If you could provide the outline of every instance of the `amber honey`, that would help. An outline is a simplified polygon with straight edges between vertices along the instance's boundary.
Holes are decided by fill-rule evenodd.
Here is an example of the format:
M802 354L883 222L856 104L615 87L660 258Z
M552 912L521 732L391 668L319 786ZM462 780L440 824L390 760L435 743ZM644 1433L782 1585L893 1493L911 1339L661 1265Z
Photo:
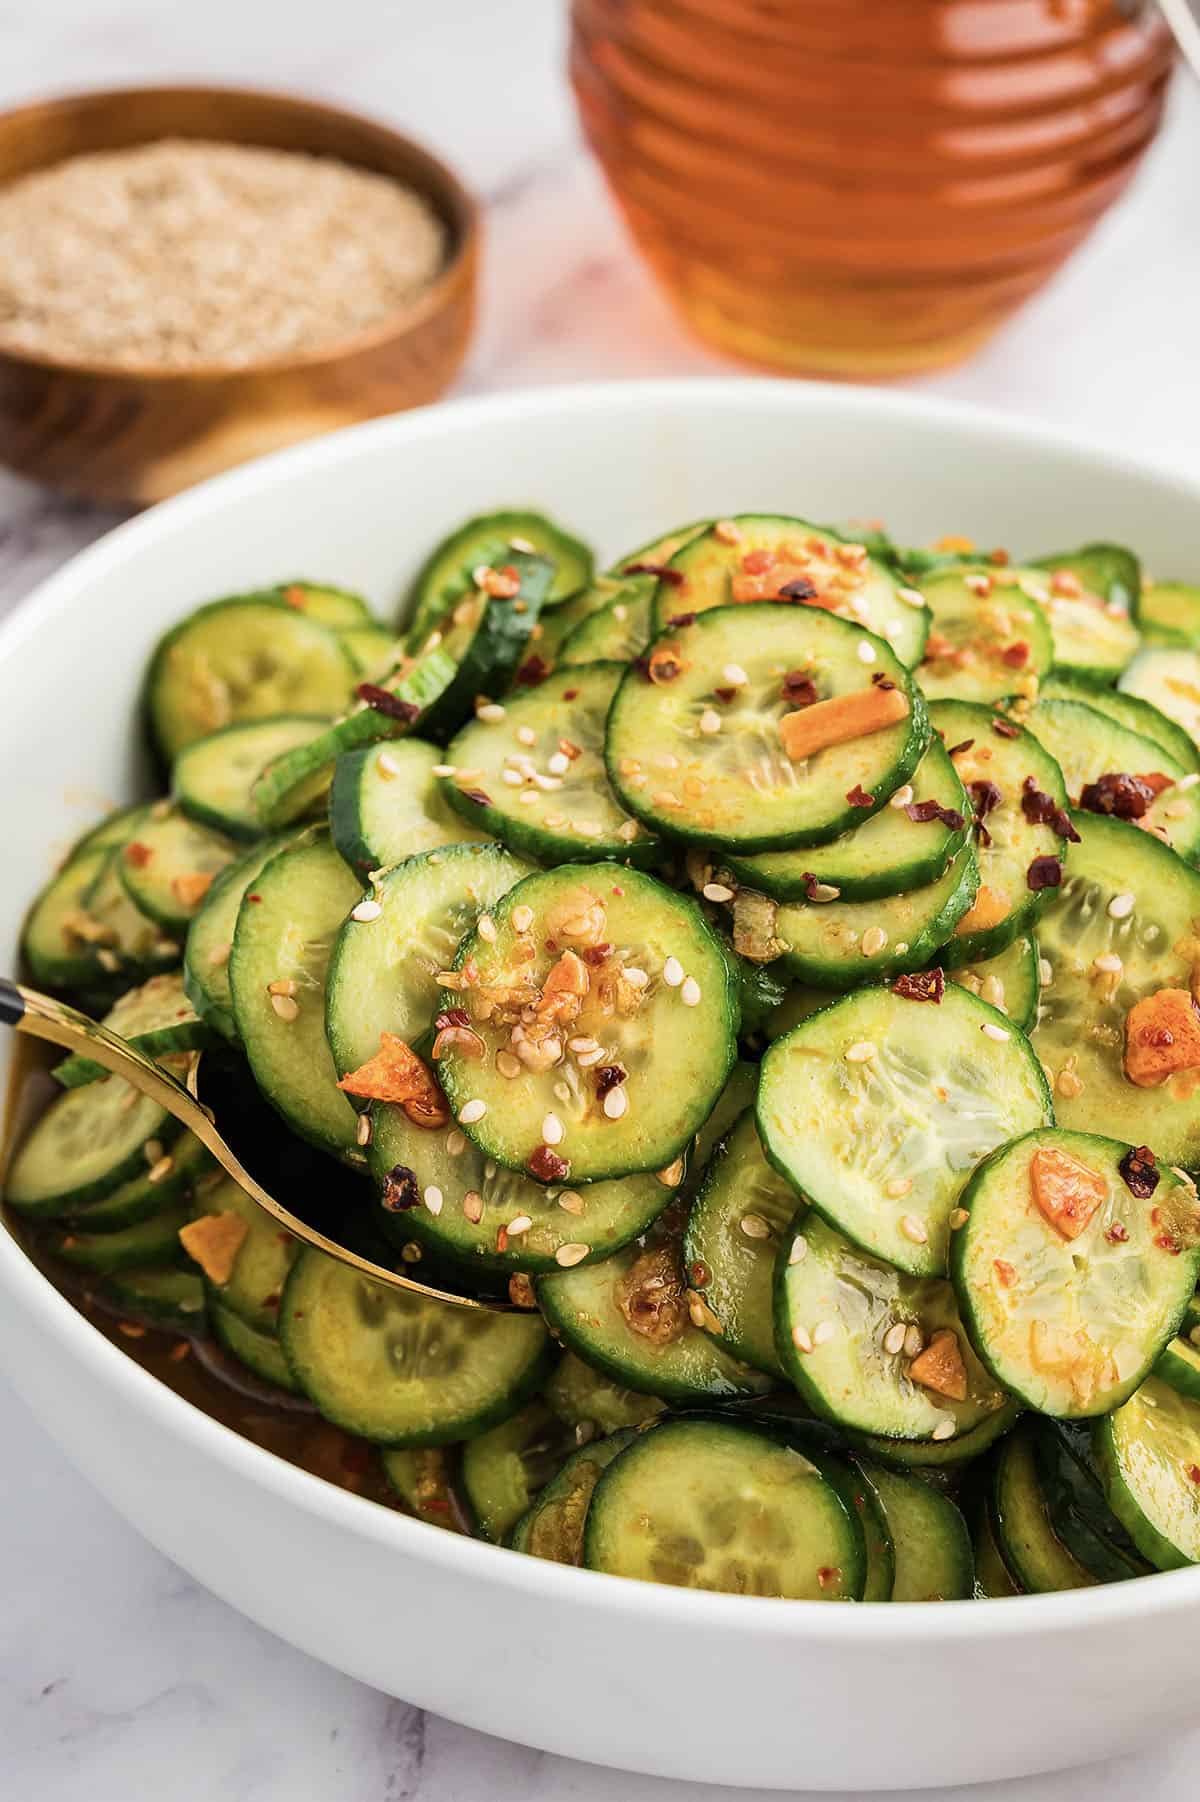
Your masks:
M874 379L930 369L967 357L1062 264L1127 185L1158 125L1171 64L1170 36L1153 7L1106 0L573 0L570 65L583 125L641 250L691 329L718 348L776 370Z

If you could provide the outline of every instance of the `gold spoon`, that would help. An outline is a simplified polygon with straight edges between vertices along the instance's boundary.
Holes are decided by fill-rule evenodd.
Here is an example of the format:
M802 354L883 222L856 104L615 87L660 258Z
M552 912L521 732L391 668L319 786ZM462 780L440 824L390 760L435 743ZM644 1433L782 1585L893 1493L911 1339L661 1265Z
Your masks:
M482 1300L447 1291L368 1260L330 1239L291 1213L247 1172L216 1129L211 1111L186 1087L137 1048L78 1011L25 986L0 977L0 1021L27 1035L88 1056L156 1101L195 1134L231 1178L266 1213L298 1239L378 1283L466 1309L500 1312L510 1311L512 1304L504 1300Z

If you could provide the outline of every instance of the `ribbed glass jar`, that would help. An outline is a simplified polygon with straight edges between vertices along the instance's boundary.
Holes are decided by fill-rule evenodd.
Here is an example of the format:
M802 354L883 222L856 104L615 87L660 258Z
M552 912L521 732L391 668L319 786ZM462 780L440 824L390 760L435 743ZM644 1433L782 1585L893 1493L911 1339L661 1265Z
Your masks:
M723 350L778 370L876 379L935 367L966 357L1062 263L1126 186L1159 123L1171 59L1170 36L1154 8L1133 0L822 0L572 0L571 74L586 133L645 257L694 331Z

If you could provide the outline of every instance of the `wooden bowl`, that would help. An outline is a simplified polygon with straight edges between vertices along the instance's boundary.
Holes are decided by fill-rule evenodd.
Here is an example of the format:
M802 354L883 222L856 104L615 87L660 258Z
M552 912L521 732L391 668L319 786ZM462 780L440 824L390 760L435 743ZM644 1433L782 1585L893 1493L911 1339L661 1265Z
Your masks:
M150 504L240 461L345 424L430 402L449 386L464 357L473 323L479 234L476 204L449 168L412 139L352 113L283 94L208 87L174 87L102 91L39 102L0 115L0 184L81 153L129 147L167 137L239 143L325 155L393 177L425 196L448 230L448 256L439 276L404 308L346 339L309 353L237 368L203 367L182 372L54 361L0 344L0 462L29 477L88 499Z

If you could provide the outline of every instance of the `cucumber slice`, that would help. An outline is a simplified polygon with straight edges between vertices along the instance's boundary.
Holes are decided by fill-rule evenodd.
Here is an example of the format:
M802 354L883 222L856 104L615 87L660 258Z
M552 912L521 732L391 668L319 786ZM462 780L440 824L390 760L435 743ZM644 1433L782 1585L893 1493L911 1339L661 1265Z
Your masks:
M1111 1508L1144 1557L1159 1570L1169 1570L1200 1562L1200 1404L1152 1376L1120 1409L1095 1424L1094 1452Z
M722 521L693 537L668 560L672 576L660 579L655 598L654 628L661 633L672 616L754 601L807 605L809 612L827 610L886 639L907 667L919 662L930 623L927 608L881 563L869 556L860 542L841 541L835 532L786 516L744 514ZM788 595L789 585L799 590Z
M1193 1189L1169 1171L1161 1171L1151 1199L1128 1169L1132 1149L1124 1143L1077 1132L1043 1130L999 1149L976 1170L961 1199L970 1217L952 1245L952 1276L972 1343L1001 1383L1042 1413L1059 1418L1080 1418L1110 1411L1136 1389L1178 1327L1200 1266L1200 1219ZM1066 1207L1060 1228L1042 1208Z
M946 700L930 708L930 718L952 753L956 768L974 802L980 885L973 907L959 922L941 960L949 967L994 956L1033 925L1055 892L1070 834L1066 815L1067 793L1058 764L1032 733L978 705Z
M1134 621L1141 591L1140 565L1132 553L1120 546L1100 543L1084 546L1081 550L1038 559L1037 567L1049 572L1049 590L1043 602L1052 629L1055 667L1097 686L1113 683L1139 648L1140 636Z
M378 1105L372 1109L371 1166L381 1187L382 1229L402 1244L411 1241L470 1265L466 1280L481 1271L540 1273L604 1258L646 1230L672 1199L672 1189L651 1173L564 1189L542 1185L531 1177L498 1167L459 1131L431 1131L411 1121L401 1107Z
M454 1116L487 1157L548 1182L588 1182L669 1167L708 1116L733 1063L737 1025L735 975L724 952L697 905L638 871L597 863L584 872L567 867L526 877L493 908L486 938L478 928L463 941L440 1006L463 1010L485 1053L481 1060L472 1044L445 1043L438 1069Z
M614 560L607 573L611 577L617 577L627 581L648 581L653 589L661 577L662 566L668 564L678 551L709 530L713 522L706 518L679 526L642 544Z
M338 1077L357 1070L379 1051L382 1033L392 1033L412 1046L431 1029L441 988L437 975L448 966L465 934L530 868L495 845L456 844L409 858L376 878L367 900L367 917L355 918L356 908L334 939L326 980L325 1029Z
M309 1248L294 1263L281 1302L277 1331L289 1365L300 1386L327 1419L362 1438L385 1444L418 1445L446 1444L481 1431L513 1413L538 1384L546 1369L547 1337L544 1323L534 1314L475 1311L371 1283L346 1266Z
M531 1402L510 1418L467 1442L462 1454L461 1482L480 1534L494 1543L501 1543L538 1494L559 1470L574 1445L570 1431L539 1401Z
M1060 766L1073 806L1079 806L1085 790L1106 776L1122 774L1142 778L1170 778L1169 784L1152 797L1145 793L1112 798L1120 809L1131 805L1143 808L1136 823L1162 840L1188 862L1200 855L1200 782L1179 784L1189 772L1158 745L1075 700L1039 701L1027 717L1027 725ZM1106 812L1110 808L1089 795L1089 811ZM1131 817L1122 810L1118 817ZM1148 786L1158 788L1158 780Z
M433 1446L412 1448L387 1448L381 1454L381 1462L388 1482L412 1515L428 1524L461 1533L469 1531L465 1506L460 1496L456 1479L457 1457L454 1448Z
M182 936L215 878L237 855L235 846L223 836L193 822L178 813L171 812L143 824L134 838L116 854L119 877L136 908L165 932Z
M353 629L371 623L371 610L365 598L356 592L306 580L295 580L279 584L273 592L291 608L336 630Z
M104 1027L154 1059L199 1049L211 1042L212 1034L195 1012L184 991L182 972L176 971L151 977L146 983L120 997L101 1021ZM54 1067L55 1079L65 1088L79 1087L103 1078L107 1073L104 1065L76 1052Z
M865 1255L822 1220L797 1221L796 1231L782 1243L777 1263L775 1293L775 1340L782 1369L814 1412L851 1431L895 1439L941 1443L970 1432L1003 1407L1007 1398L968 1345L951 1284L937 1279L909 1277ZM929 1366L926 1350L947 1346L957 1368L957 1379Z
M65 868L85 852L96 850L109 850L125 844L134 836L139 825L150 816L153 803L140 802L113 810L105 815L74 842L63 858L61 868Z
M630 596L623 594L576 626L563 642L558 659L559 666L584 665L597 661L630 661L644 650L651 637L652 587L648 586Z
M161 1161L165 1146L180 1129L160 1105L112 1075L105 1080L63 1093L49 1104L19 1148L6 1176L5 1201L18 1212L51 1218L70 1213L106 1195Z
M853 1488L853 1503L864 1534L867 1568L862 1601L885 1602L892 1600L896 1570L895 1549L880 1496L869 1473L857 1458L846 1458L845 1463Z
M145 1165L134 1175L104 1196L71 1210L62 1217L89 1234L112 1232L136 1225L161 1211L166 1205L189 1200L218 1174L211 1156L200 1140L188 1131L183 1131L172 1141L170 1149L153 1166Z
M551 609L588 586L593 574L593 555L583 542L536 511L506 510L470 519L435 547L414 580L408 603L410 644L422 642L429 631L437 628L456 603L475 589L474 573L479 567L501 568L532 552L554 563L554 575L544 604Z
M894 1574L890 1600L894 1602L921 1602L966 1599L973 1595L975 1582L974 1553L966 1522L955 1504L924 1481L871 1465L863 1471L882 1510L893 1550Z
M885 988L864 989L813 1015L771 1046L763 1060L757 1107L758 1130L768 1159L826 1220L863 1249L913 1276L945 1275L952 1213L972 1169L994 1147L1053 1119L1044 1074L1027 1041L999 1012L951 983L936 1008Z
M1037 1478L1052 1527L1070 1553L1100 1582L1121 1581L1147 1573L1149 1569L1108 1505L1089 1452L1087 1430L1037 1418L1030 1422Z
M197 609L161 639L152 657L146 681L146 706L151 728L161 754L169 762L190 743L233 723L291 712L334 714L344 706L355 676L352 660L334 631L268 593L215 601Z
M922 969L950 941L956 927L974 903L980 882L975 852L968 845L937 880L922 888L876 901L780 905L774 928L788 973L812 986L842 990L861 982L882 979Z
M312 740L329 725L328 715L290 714L248 721L227 727L189 744L178 756L172 770L172 786L177 807L189 819L235 840L251 842L262 836L262 822L250 795L255 781L269 762Z
M145 1269L114 1272L106 1278L103 1285L105 1294L126 1313L157 1325L191 1334L199 1332L205 1324L205 1297L202 1279L191 1271L173 1267L154 1267Z
M544 559L517 553L506 567L508 578L519 585L512 595L491 599L477 589L457 602L440 627L431 631L417 655L426 655L440 646L458 667L454 681L431 704L422 722L422 733L436 742L445 742L466 722L480 703L501 696L529 648L538 617L553 578L553 566Z
M235 1215L246 1227L246 1234L236 1255L231 1275L224 1284L209 1284L215 1302L238 1317L257 1333L274 1334L282 1291L301 1244L269 1217L231 1178L225 1177L218 1183L206 1189L192 1209L191 1217Z
M535 687L557 668L563 645L577 626L614 600L634 598L654 586L654 579L650 577L624 579L601 575L595 577L590 586L549 610L544 605L531 632L529 650L514 672L510 685L510 692L519 693L530 687Z
M394 669L404 654L404 642L383 626L372 624L338 630L338 637L354 666L358 676L369 681L376 681Z
M330 830L337 850L354 872L363 879L404 859L440 846L484 837L449 807L433 770L441 762L441 753L423 741L409 738L382 747L370 746L340 756L335 766L329 804Z
M177 1202L160 1208L155 1214L135 1224L102 1233L92 1233L74 1228L52 1233L46 1239L47 1249L62 1262L84 1270L105 1274L122 1269L139 1269L179 1263L180 1259L179 1229L187 1225L190 1213L186 1204Z
M975 1594L980 1599L995 1599L1018 1596L1024 1593L1010 1572L1000 1552L992 1526L989 1509L985 1506L977 1508L974 1519L973 1550L975 1573Z
M1200 651L1186 648L1162 647L1143 650L1131 663L1119 679L1120 691L1152 704L1184 731L1195 745L1200 746Z
M584 1561L588 1568L688 1588L826 1601L860 1598L866 1582L866 1551L861 1523L829 1475L833 1461L811 1447L802 1450L771 1429L720 1419L691 1418L667 1421L642 1433L608 1466L593 1491L584 1534Z
M1189 1338L1180 1336L1173 1339L1164 1349L1153 1368L1154 1376L1182 1395L1200 1402L1200 1351Z
M427 651L417 663L403 663L378 683L358 683L355 706L313 738L276 758L255 778L251 800L265 827L278 828L305 817L320 807L329 791L338 757L360 747L400 738L423 723L427 711L456 681L457 665L441 647Z
M945 1439L904 1440L874 1435L850 1434L851 1442L875 1461L899 1470L925 1473L930 1481L951 1480L1008 1432L1022 1411L1019 1403L1010 1398L969 1430Z
M910 778L927 746L929 733L922 700L904 666L886 643L823 611L761 604L713 609L662 636L620 682L609 714L606 749L609 778L620 801L646 825L674 836L746 853L822 843L863 824ZM904 717L794 760L786 754L779 724L785 717L820 720L815 708L797 708L783 677L800 672L823 704L868 710L873 692L884 702L908 706ZM843 729L836 718L821 733Z
M714 1154L688 1218L683 1245L683 1263L690 1280L718 1322L720 1341L735 1357L770 1375L782 1374L773 1334L772 1289L776 1257L796 1214L797 1195L768 1164L759 1141L752 1109L747 1109Z
M1045 1593L1093 1586L1097 1579L1079 1563L1054 1532L1038 1481L1030 1423L1022 1422L1000 1446L993 1469L990 1500L990 1523L1003 1561L1022 1590L1028 1593Z
M1200 1114L1195 1105L1195 1071L1180 1071L1158 1087L1137 1087L1126 1078L1123 1059L1127 1015L1136 1002L1165 988L1189 989L1195 961L1195 921L1200 918L1200 877L1152 836L1118 820L1079 812L1074 818L1082 842L1072 847L1065 879L1055 904L1043 917L1038 934L1041 953L1050 974L1044 982L1039 1021L1033 1035L1034 1047L1053 1080L1060 1124L1075 1131L1100 1131L1136 1144L1150 1143L1163 1165L1200 1165ZM1117 971L1096 971L1096 958L1120 958Z
M1062 700L1081 701L1121 726L1151 741L1189 773L1200 771L1200 751L1184 729L1149 701L1113 688L1097 688L1065 675L1054 673L1039 686L1039 701Z
M117 875L121 848L98 845L80 852L42 889L26 916L21 939L22 956L34 983L42 988L110 1001L117 992L179 962L179 947L134 906Z
M604 766L605 722L625 666L605 662L563 669L520 696L511 697L498 718L488 706L451 741L445 756L455 773L444 781L445 798L479 832L489 832L517 851L549 863L588 862L617 857L642 865L662 861L661 843L619 804L609 785Z
M957 967L947 973L948 977L1003 1013L1023 1032L1030 1033L1037 1018L1041 981L1041 961L1036 939L1030 934L1017 939L993 957Z
M1137 612L1139 623L1145 632L1156 631L1175 636L1195 647L1200 644L1200 586L1176 582L1144 581Z
M257 877L276 854L289 842L286 836L263 840L220 872L208 890L188 930L184 952L183 979L186 994L202 1020L224 1039L237 1042L237 1035L228 970L237 918L243 897L252 889Z
M575 1450L536 1498L512 1530L508 1540L513 1549L554 1562L577 1566L583 1562L583 1544L586 1519L596 1484L605 1469L635 1437L628 1428L604 1440Z
M260 1092L297 1133L322 1149L356 1158L356 1112L336 1086L337 1075L324 1031L326 973L333 941L349 910L360 899L360 886L323 832L315 828L299 836L268 861L245 894L238 912L228 970L236 1028ZM272 991L271 984L293 986Z
M698 1192L712 1158L718 1147L732 1129L743 1112L752 1107L757 1093L759 1077L759 1064L740 1058L732 1068L724 1087L685 1155L685 1170L679 1193L682 1199L692 1201Z
M575 1431L577 1439L586 1441L647 1422L662 1412L665 1404L659 1399L614 1384L572 1352L566 1351L546 1385L544 1395L547 1405Z
M256 1330L229 1307L213 1300L210 1309L210 1319L215 1338L229 1353L256 1376L292 1394L301 1394L300 1388L292 1374L273 1331L269 1333Z
M945 747L936 738L930 745L908 785L897 791L886 806L863 825L830 843L797 850L761 853L752 857L729 857L728 866L743 884L780 900L805 901L815 883L839 890L827 900L862 901L890 896L935 883L966 844L973 816L968 798ZM920 811L931 803L941 811L926 819ZM904 809L916 807L915 819Z
M922 690L931 701L950 698L987 705L1013 693L1036 692L1035 684L1054 662L1054 643L1044 604L1049 598L1050 578L1040 570L982 567L945 569L922 578L921 589L933 619L919 673Z
M539 1305L553 1332L566 1346L621 1387L683 1403L760 1395L770 1389L768 1378L733 1359L715 1337L699 1292L688 1287L681 1260L680 1221L660 1221L641 1244L630 1246L601 1263L541 1278L537 1287Z

